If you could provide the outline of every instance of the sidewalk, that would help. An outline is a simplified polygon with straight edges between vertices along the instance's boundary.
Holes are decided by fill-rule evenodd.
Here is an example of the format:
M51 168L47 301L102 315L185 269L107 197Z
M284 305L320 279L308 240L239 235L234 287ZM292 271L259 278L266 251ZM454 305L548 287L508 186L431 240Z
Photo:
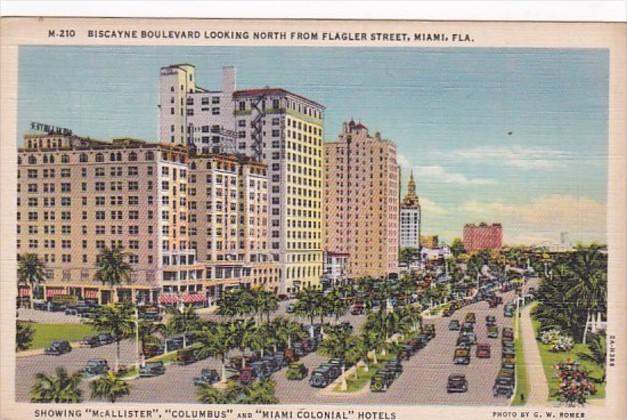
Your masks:
M526 397L526 404L529 406L537 406L546 405L549 397L549 390L548 385L544 371L539 349L538 348L534 331L531 320L530 313L531 306L529 305L522 309L521 323L523 351L529 386L529 393Z

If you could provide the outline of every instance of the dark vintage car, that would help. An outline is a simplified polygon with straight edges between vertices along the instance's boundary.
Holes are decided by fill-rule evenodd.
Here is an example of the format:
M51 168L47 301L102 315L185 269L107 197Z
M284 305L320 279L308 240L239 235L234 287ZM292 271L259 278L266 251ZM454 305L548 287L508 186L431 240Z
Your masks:
M319 367L313 370L309 379L309 385L313 387L319 388L323 388L329 385L334 379L330 376L330 367Z
M220 380L220 376L217 371L218 370L213 369L203 368L201 371L200 376L193 378L193 383L195 386L202 385L212 385Z
M175 362L180 365L187 365L195 362L199 360L196 354L196 349L190 348L184 348L186 349L181 349L177 351L176 355Z
M502 350L502 358L509 357L515 357L515 349L512 347L503 347Z
M473 332L474 330L474 323L466 322L464 322L461 327L460 330L463 332Z
M288 368L286 372L286 376L288 380L301 380L307 377L309 372L305 365L301 363L291 363Z
M85 367L81 371L81 373L86 376L90 376L99 375L105 373L109 370L108 362L104 359L89 359Z
M485 319L486 323L486 326L495 326L496 324L496 317L492 315L487 315Z
M62 340L64 341L53 341L44 351L46 355L53 355L58 356L63 354L68 353L72 350L72 348L68 341Z
M513 317L514 311L515 311L515 307L513 305L509 304L508 304L503 307L504 312L504 316L507 317Z
M470 362L470 353L469 349L465 348L456 348L455 352L454 353L453 363L456 364L461 364L468 365Z
M164 353L164 346L160 344L152 343L145 343L142 349L142 354L147 358L149 358L160 355Z
M250 364L250 367L254 370L254 374L255 378L262 379L268 378L272 375L273 371L273 367L274 363L267 360L259 360Z
M139 373L139 377L153 377L161 375L165 373L165 367L163 361L158 361L156 362L148 362L144 365L140 367Z
M371 392L385 392L392 384L395 378L395 372L387 369L378 369L371 378L370 387Z
M474 312L470 312L465 315L464 322L476 323L476 315Z
M456 345L458 347L463 348L470 349L471 347L470 339L466 336L460 336L457 338Z
M514 333L512 328L506 327L502 329L502 336L503 338L507 338L513 340L514 338Z
M424 324L423 327L423 334L424 334L431 339L435 338L436 336L436 332L435 325L433 324Z
M102 345L98 337L99 336L87 336L82 339L81 338L80 345L83 347L91 347L91 348L100 346Z
M448 325L448 329L452 331L456 331L460 330L460 323L458 320L454 319L450 321Z
M407 344L402 346L398 353L398 358L402 360L409 360L414 354L416 350L411 345Z
M476 344L476 334L473 332L464 332L459 335L465 337L466 337L471 346L472 345Z
M111 344L115 341L114 337L111 334L105 333L98 335L98 340L100 341L100 345L106 345Z
M291 363L296 362L299 360L299 356L298 356L293 348L292 348L285 350L285 360L287 363Z
M464 374L452 374L448 376L447 387L447 393L458 392L467 392L468 388L468 382Z
M403 371L403 367L400 360L392 360L388 362L387 362L385 366L385 369L389 370L395 373L395 377L397 378L401 375Z
M504 397L509 398L513 395L514 389L514 375L510 372L506 372L501 370L497 376L494 383L493 388L493 397L506 396Z
M328 368L329 370L329 375L333 381L334 380L336 379L341 375L342 371L342 367L340 365L331 363L323 363L318 367L323 368Z

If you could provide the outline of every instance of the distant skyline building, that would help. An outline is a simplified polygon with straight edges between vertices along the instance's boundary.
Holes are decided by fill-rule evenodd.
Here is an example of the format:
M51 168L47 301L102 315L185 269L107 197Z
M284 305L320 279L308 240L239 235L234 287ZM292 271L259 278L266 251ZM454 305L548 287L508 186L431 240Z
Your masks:
M466 252L470 252L485 249L500 249L502 246L502 225L499 223L494 223L490 225L484 222L482 222L477 225L473 224L465 224L463 231L463 242Z
M324 231L325 251L348 254L348 276L354 279L366 276L381 277L398 272L399 232L399 169L395 144L391 140L383 139L378 132L371 136L366 125L352 121L343 123L342 131L336 141L324 143L325 175L324 183L325 193Z
M416 186L412 171L410 174L407 191L400 205L400 248L420 248L421 221L421 208L418 197L416 193Z

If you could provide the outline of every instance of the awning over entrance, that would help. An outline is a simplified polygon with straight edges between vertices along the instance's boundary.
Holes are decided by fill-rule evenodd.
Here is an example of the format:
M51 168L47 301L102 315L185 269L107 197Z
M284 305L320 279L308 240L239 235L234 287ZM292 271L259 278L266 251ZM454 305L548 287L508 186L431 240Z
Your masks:
M26 297L30 296L30 288L26 287L19 287L18 290L18 296L21 297Z
M203 294L181 294L180 296L167 294L162 294L159 299L160 303L166 305L171 304L175 304L181 302L188 304L205 302L206 298Z
M84 292L84 298L87 299L97 299L98 297L98 290L96 289L85 289Z
M54 288L48 287L46 290L46 296L47 298L51 298L57 295L61 295L65 294L65 292L64 288Z

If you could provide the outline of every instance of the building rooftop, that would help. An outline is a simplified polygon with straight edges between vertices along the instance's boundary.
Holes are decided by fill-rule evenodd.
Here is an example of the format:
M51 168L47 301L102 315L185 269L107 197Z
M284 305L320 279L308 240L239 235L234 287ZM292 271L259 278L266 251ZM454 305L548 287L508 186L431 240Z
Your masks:
M268 87L266 88L260 88L250 89L238 90L233 93L233 97L255 97L265 95L289 95L300 99L322 109L326 109L325 106L301 95L294 93L282 88L274 88Z

